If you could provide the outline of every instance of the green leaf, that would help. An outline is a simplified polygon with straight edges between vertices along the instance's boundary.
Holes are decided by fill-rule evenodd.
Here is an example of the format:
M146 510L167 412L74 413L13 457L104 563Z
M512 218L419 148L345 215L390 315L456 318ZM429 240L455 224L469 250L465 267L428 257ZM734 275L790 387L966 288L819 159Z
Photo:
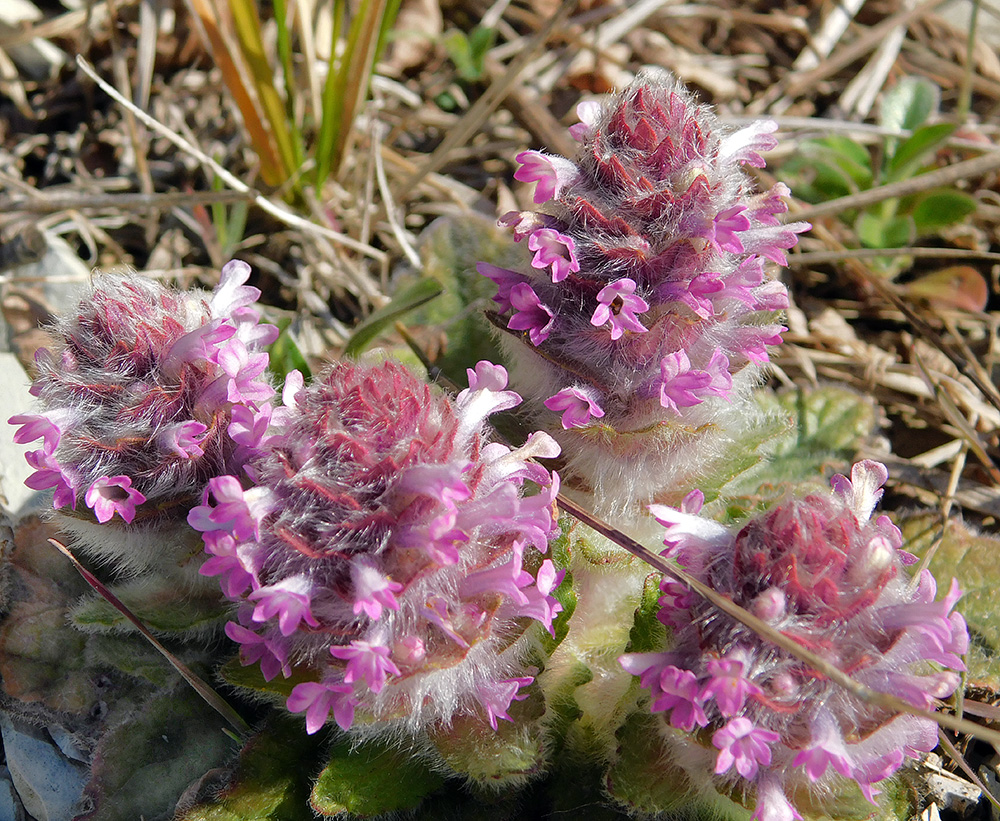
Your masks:
M869 150L849 137L838 135L833 135L818 140L810 141L802 147L807 163L821 162L833 167L849 183L848 187L855 191L870 188L873 181L873 172Z
M940 123L917 128L910 137L902 142L891 156L888 163L886 182L898 181L914 176L919 170L928 154L944 143L955 130L956 126L950 123Z
M751 512L769 507L790 491L800 494L819 486L827 486L829 474L847 471L857 452L870 442L876 432L879 410L871 398L843 387L830 385L817 388L800 388L776 394L763 390L755 394L755 403L770 417L788 420L787 432L771 440L766 449L770 456L724 489L729 505L727 519L731 521L742 519Z
M666 629L663 623L658 619L660 591L659 585L661 576L657 573L652 573L646 577L639 606L635 612L635 620L629 635L629 642L625 651L632 653L652 652L663 649L666 636Z
M956 519L949 519L942 530L940 517L933 513L916 513L902 518L898 523L903 533L907 550L922 557L938 537L942 540L930 564L930 569L938 581L939 598L947 588L952 577L957 579L964 594L956 608L967 619L970 635L970 647L965 659L968 669L968 680L971 685L1000 693L1000 599L996 594L1000 579L1000 540L977 531Z
M452 30L446 33L443 39L443 44L461 79L470 82L478 82L485 73L485 57L495 41L496 29L477 26L467 35L459 30Z
M417 280L394 295L390 303L375 311L357 325L344 350L344 357L356 357L361 353L377 338L397 321L410 312L439 296L443 290L440 284L432 278L425 277Z
M940 89L931 81L923 77L910 76L903 78L892 88L883 95L879 120L879 124L884 128L894 131L913 131L925 123L932 113L936 112L940 101Z
M154 696L126 720L103 735L94 753L91 780L84 792L93 801L93 810L82 817L90 821L134 821L139 818L154 819L172 818L177 799L188 785L208 770L225 762L233 754L233 741L222 729L223 721L185 683L171 691Z
M279 329L279 334L268 350L269 358L269 370L275 377L280 385L290 371L297 370L302 374L306 383L311 380L312 374L307 361L296 344L291 334L292 318L283 316L274 323Z
M977 201L969 195L955 190L937 190L924 195L912 210L911 214L918 236L926 236L935 234L943 228L961 221L969 215L975 213L978 206Z
M241 752L235 771L227 786L210 800L201 802L179 815L177 821L315 821L315 816L309 807L310 777L315 771L319 743L317 737L306 735L300 721L281 714L271 716L264 730L248 742Z
M325 816L335 816L341 813L350 813L363 819L387 813L411 810L444 784L443 776L429 768L415 751L401 748L399 743L371 741L355 745L344 738L333 745L328 760L313 788L310 799L313 809Z
M912 243L916 236L916 232L913 218L907 215L884 218L870 212L863 212L858 218L855 224L855 229L861 243L864 247L877 249L906 247Z
M229 609L218 597L178 598L176 588L168 595L164 595L164 591L148 590L145 585L141 585L136 596L135 585L127 584L124 589L113 585L108 588L152 631L163 634L204 634L223 625L229 614ZM87 632L113 632L134 631L134 627L121 612L105 599L96 596L86 598L74 605L69 614L70 621L78 628Z

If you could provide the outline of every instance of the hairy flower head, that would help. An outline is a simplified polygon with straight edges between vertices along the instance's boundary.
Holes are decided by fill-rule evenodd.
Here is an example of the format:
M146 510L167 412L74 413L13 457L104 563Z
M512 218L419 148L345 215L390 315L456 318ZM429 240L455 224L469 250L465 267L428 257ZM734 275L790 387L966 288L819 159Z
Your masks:
M696 516L697 499L683 512L655 505L650 510L667 529L665 554L678 560L705 583L875 691L895 695L926 711L955 691L969 641L966 623L953 608L960 595L955 581L941 600L936 600L936 583L927 569L910 581L902 567L913 558L901 551L902 534L885 516L870 520L887 474L884 465L866 460L854 466L851 478L835 476L832 493L791 500L750 521L737 533ZM665 737L698 726L704 755L689 767L709 764L718 789L755 808L756 818L791 818L819 805L839 786L853 784L872 802L879 782L893 774L903 762L937 746L937 725L932 720L895 712L863 701L698 597L684 594L677 582L663 582L660 619L672 627L672 638L664 652L626 654L619 661L652 694L652 711L662 714Z
M259 350L274 339L278 329L258 323L259 313L252 306L260 292L244 284L251 270L245 263L234 261L224 266L220 282L214 293L174 291L141 276L101 275L74 311L58 321L53 330L55 345L36 354L37 373L30 392L38 398L39 412L11 417L10 423L20 426L13 439L21 444L42 439L42 446L26 455L35 472L26 480L29 488L54 490L54 508L72 508L78 516L88 507L98 522L158 521L179 504L181 522L210 477L239 471L256 442L234 443L229 430L235 419L270 415L269 401L274 391L263 376L268 354Z
M314 733L331 717L344 729L375 723L379 729L401 725L412 732L434 724L447 725L456 714L480 714L494 726L532 677L523 662L533 621L551 631L560 606L552 594L563 576L544 555L552 531L557 478L529 460L531 456L556 456L559 447L545 434L536 434L518 451L484 439L484 421L493 412L516 405L521 398L506 389L505 369L482 361L469 374L471 387L452 400L420 381L402 365L389 361L375 366L341 363L293 397L287 426L252 463L253 486L230 475L211 480L202 505L192 511L188 521L203 533L211 559L202 572L220 575L225 593L239 603L238 618L226 631L240 645L243 664L259 663L266 678L297 670L315 680L295 686L286 704L292 712L305 712L307 730ZM526 481L541 487L541 493L524 495Z
M479 271L498 284L496 324L509 330L504 336L516 383L537 419L559 439L573 470L597 490L598 503L608 509L677 481L680 464L688 471L720 452L704 437L681 454L677 448L692 441L691 431L711 426L724 439L722 416L739 419L745 402L783 329L774 313L788 305L784 287L767 276L766 262L782 263L807 223L780 224L785 186L756 194L741 166L762 167L761 151L774 147L774 123L760 121L740 129L728 129L672 79L647 72L604 106L580 106L581 123L571 131L581 145L573 160L532 150L518 154L517 180L535 183L535 200L545 212L510 212L500 220L533 255L521 271L480 263ZM567 390L587 397L588 413L568 412Z

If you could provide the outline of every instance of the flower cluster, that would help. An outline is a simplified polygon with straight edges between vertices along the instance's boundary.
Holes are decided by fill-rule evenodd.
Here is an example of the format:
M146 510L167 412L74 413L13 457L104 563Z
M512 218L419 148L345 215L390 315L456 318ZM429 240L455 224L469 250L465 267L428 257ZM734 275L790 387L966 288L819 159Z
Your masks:
M493 728L532 677L524 662L534 621L551 631L560 606L552 594L563 576L544 555L553 530L557 477L528 459L558 454L558 446L546 433L535 434L520 450L484 440L483 425L488 414L517 405L521 397L508 390L505 369L482 361L469 373L470 387L453 400L432 390L398 362L373 366L338 363L321 379L286 398L291 406L286 426L251 463L254 485L247 487L235 476L215 477L188 522L202 533L210 559L201 572L220 576L225 593L238 603L237 620L227 625L227 634L240 644L243 664L258 663L266 680L296 670L315 679L295 686L286 704L292 712L305 712L307 732L314 733L332 716L345 729L378 719L381 728L402 724L412 731L436 722L446 724L457 714L482 710ZM536 495L523 495L526 480L542 488Z
M500 220L531 253L530 264L519 272L480 262L477 270L497 284L498 323L506 327L505 344L516 385L532 398L536 420L560 440L573 468L598 490L598 500L649 495L634 489L649 482L676 483L665 473L710 451L702 446L678 460L673 444L681 433L719 422L720 406L745 399L784 329L774 318L788 303L784 285L765 276L765 261L782 263L807 223L782 224L784 184L755 195L741 166L763 167L760 152L776 146L774 122L761 121L738 130L725 129L675 81L647 73L606 105L584 104L577 111L583 121L570 130L581 145L575 161L533 150L518 155L517 180L536 183L534 199L548 211L510 212ZM619 446L605 459L608 442L617 436ZM670 454L658 460L665 443ZM636 475L643 461L650 469ZM746 415L728 410L731 419Z
M866 460L854 466L851 477L835 476L832 493L788 501L751 522L737 533L695 516L700 503L695 492L687 501L686 511L652 505L652 513L667 527L665 555L674 557L705 583L875 691L893 694L927 711L956 690L969 635L963 618L952 610L960 595L956 582L938 602L935 581L926 569L912 583L901 568L914 558L901 551L901 532L884 516L869 520L887 475L884 465ZM932 720L899 714L864 702L673 581L662 582L659 618L672 629L672 645L663 652L626 654L619 661L651 692L653 713L662 713L665 738L694 732L701 743L701 759L689 752L679 763L714 773L716 787L741 802L756 803L755 817L767 821L790 821L822 800L836 784L853 782L874 803L877 783L893 774L907 758L932 750L937 745L937 726Z
M20 444L42 439L41 447L25 455L35 472L25 481L30 488L54 490L53 507L73 509L75 517L110 524L157 526L166 521L181 521L198 499L210 477L239 472L268 427L273 390L264 375L268 355L259 349L275 340L277 328L259 323L259 312L252 306L260 291L245 284L251 270L244 262L232 261L223 268L220 283L213 293L175 291L138 276L103 275L97 278L76 309L54 327L55 346L36 354L37 373L31 389L41 408L38 413L14 416L9 423L20 426L13 439Z

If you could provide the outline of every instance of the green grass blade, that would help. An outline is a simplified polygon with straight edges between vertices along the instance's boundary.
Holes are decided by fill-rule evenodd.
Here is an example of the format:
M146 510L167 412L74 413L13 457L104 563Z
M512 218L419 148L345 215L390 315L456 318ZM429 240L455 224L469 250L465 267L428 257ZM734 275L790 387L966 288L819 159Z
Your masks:
M416 281L413 285L404 289L386 305L371 314L356 327L344 350L344 357L356 357L362 352L387 328L404 315L437 297L444 291L441 285L436 279L428 277Z
M335 0L331 12L333 19L331 39L329 47L330 55L323 89L320 127L316 142L315 157L316 168L315 175L315 185L318 190L329 175L330 159L340 125L339 113L342 103L341 74L336 67L336 52L346 13L346 4L341 0Z
M274 0L274 11L277 28L277 41L276 45L284 79L286 120L290 129L295 159L295 169L301 168L305 155L301 130L295 116L296 101L301 95L295 84L295 79L290 32L288 26L288 8L286 0Z
M241 51L251 73L257 95L276 141L286 181L292 178L299 169L287 115L281 98L274 84L274 71L267 59L261 34L260 20L253 0L232 0L230 6Z
M400 5L399 0L363 0L351 23L343 56L335 72L328 74L323 100L322 124L317 154L316 184L318 188L332 174L336 174L340 167L355 118L367 95L376 58L383 47Z

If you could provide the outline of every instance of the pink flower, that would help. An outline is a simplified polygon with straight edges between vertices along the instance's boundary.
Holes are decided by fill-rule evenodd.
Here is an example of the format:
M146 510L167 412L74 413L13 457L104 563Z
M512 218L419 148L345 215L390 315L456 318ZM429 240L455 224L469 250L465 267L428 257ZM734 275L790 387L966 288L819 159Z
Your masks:
M714 697L721 713L725 716L735 716L741 711L748 695L762 695L761 688L743 676L743 661L735 658L724 658L709 661L707 667L708 673L711 677L700 693L703 700Z
M403 591L403 585L384 576L371 561L362 557L357 557L350 563L350 572L355 592L353 611L356 616L363 612L371 619L376 620L381 619L383 608L399 611L399 604L394 594Z
M670 665L661 670L659 680L653 687L654 700L651 707L655 711L671 711L670 725L690 733L696 725L703 727L709 723L703 707L704 697L699 691L697 678L690 672Z
M595 393L592 389L581 386L565 388L555 395L545 400L544 406L556 413L562 412L561 425L566 429L587 425L592 417L597 418L603 417L605 413L596 400Z
M744 251L744 247L737 234L748 230L751 226L751 221L742 213L747 210L745 205L737 205L720 212L713 217L706 235L706 239L717 246L722 250L740 254Z
M853 465L850 480L839 474L832 477L829 483L836 493L842 495L860 521L867 521L884 492L882 488L888 477L888 471L884 465L872 460L864 460Z
M204 532L222 530L230 531L236 539L243 540L254 538L258 533L259 521L269 510L269 496L264 488L246 492L240 481L232 476L220 476L210 480L202 496L202 504L192 509L187 518L188 523L197 530ZM209 505L209 499L214 499L217 504L213 507Z
M43 449L45 453L52 454L58 446L61 433L59 428L49 417L40 414L14 415L8 419L8 424L21 426L19 430L15 432L13 439L15 443L24 444L43 437Z
M189 420L165 428L160 434L160 446L164 449L183 459L199 458L205 454L201 445L208 430L207 426L194 420Z
M525 283L512 286L510 293L510 299L511 305L515 312L508 322L508 327L514 330L528 331L529 339L533 345L538 346L548 338L554 321L554 315L553 311L541 303L531 286Z
M729 360L718 350L709 365L709 370L698 370L693 368L687 354L683 349L665 356L661 361L661 375L660 402L663 407L672 409L679 416L683 407L689 407L702 403L706 394L719 394L732 384L725 384L729 376L725 368Z
M964 619L953 610L961 595L955 582L939 601L934 579L926 569L914 581L904 577L900 535L890 523L871 518L887 474L883 465L869 462L854 466L850 479L836 477L832 490L789 499L750 519L737 531L683 511L652 504L649 509L666 528L667 554L683 564L694 577L852 675L853 679L877 692L890 693L928 711L957 689L969 638ZM937 724L928 718L895 713L863 702L697 596L680 609L675 603L684 590L677 582L661 600L671 630L669 643L659 652L628 654L619 661L649 692L654 713L675 709L676 697L685 696L702 706L717 754L715 771L719 790L757 790L756 818L789 821L799 816L788 795L820 812L839 779L851 779L871 801L877 792L873 785L894 773L907 757L917 758L937 744ZM660 725L679 726L673 714ZM950 669L929 669L928 661ZM692 698L692 681L700 690Z
M287 707L290 712L306 712L306 730L308 734L314 734L324 725L331 711L334 711L335 720L342 729L349 729L353 723L356 701L353 697L353 687L349 684L306 682L295 686L287 700Z
M336 363L328 373L295 390L277 429L271 428L244 471L252 487L231 476L215 477L190 518L213 555L206 570L220 575L228 595L239 603L240 626L261 638L255 642L239 631L244 664L258 659L270 674L280 666L257 646L276 641L291 670L315 679L294 688L286 704L291 711L306 713L307 730L315 733L331 714L344 730L352 728L355 709L365 710L364 732L379 724L388 732L419 735L429 726L447 726L456 716L479 710L484 723L504 718L526 669L520 648L536 643L528 629L555 631L552 621L561 608L553 594L564 573L541 557L554 530L555 477L530 458L559 452L550 437L539 434L518 449L487 442L483 426L490 413L519 404L520 396L508 390L506 369L483 360L468 372L469 387L453 400L393 360L375 365ZM234 438L251 430L252 419L240 416L232 422Z
M757 805L752 816L753 821L802 821L803 816L798 812L785 795L780 783L777 779L765 778L758 787L757 796Z
M481 275L493 281L498 286L498 293L491 298L497 303L500 312L506 312L511 310L510 293L512 287L519 284L527 283L529 279L522 274L484 262L478 262L475 269Z
M203 534L206 552L211 556L199 569L199 574L206 576L221 576L220 583L225 594L231 598L235 598L251 587L255 580L253 574L247 569L239 552L239 545L229 534L221 531L211 531Z
M768 765L771 761L770 745L778 741L781 737L775 732L755 727L751 721L743 716L731 720L724 727L713 734L712 743L719 751L714 772L721 775L735 765L737 772L746 779L754 779L760 765Z
M259 662L262 673L266 681L270 681L280 672L287 679L291 674L291 668L288 659L288 648L282 641L262 636L234 622L228 622L225 627L225 633L232 640L240 645L240 661L245 666Z
M772 135L778 128L777 123L771 120L759 120L728 135L721 140L719 148L719 161L746 164L756 168L764 167L766 163L758 152L770 150L777 146L778 142Z
M803 767L810 781L815 782L823 777L828 767L832 766L841 776L848 778L852 776L854 767L841 732L828 715L818 724L809 746L798 753L792 763L792 767Z
M132 481L130 477L123 475L111 477L102 477L94 481L87 490L85 497L86 504L93 509L98 522L103 523L108 522L116 513L127 523L131 523L135 517L136 507L146 501L146 497L132 487Z
M399 669L390 658L390 648L362 640L353 640L347 647L334 646L329 649L333 656L348 662L344 678L344 683L364 682L374 694L380 692L384 686L389 675L397 676L401 674Z
M522 700L527 695L517 695L518 689L529 684L533 681L533 677L522 677L493 683L484 683L477 688L477 694L486 711L490 725L496 731L498 727L497 718L512 720L507 712L513 700Z
M559 196L562 190L576 173L576 165L561 157L545 155L540 152L531 150L519 153L515 159L521 164L515 173L514 178L523 182L537 182L533 201L538 204Z
M54 488L53 507L58 509L67 505L75 509L76 505L76 490L72 479L56 461L54 456L43 449L29 452L24 455L28 465L36 470L25 481L25 485L32 489L39 490Z
M644 333L648 331L637 318L635 314L649 311L649 304L640 297L634 295L637 285L632 279L622 278L602 288L598 295L599 304L590 320L591 325L599 326L611 321L611 340L618 340L626 330L638 333Z
M310 592L312 586L305 576L291 576L283 579L279 582L255 590L249 594L248 599L257 604L252 616L254 622L265 622L277 616L280 631L283 636L290 636L298 629L301 621L313 627L320 627L319 623L313 615L310 608L311 601Z
M574 254L575 245L572 238L564 235L551 228L542 228L531 233L527 240L529 249L536 252L531 262L532 267L542 269L551 266L551 276L553 282L559 282L563 280L572 272L580 271L580 265Z

